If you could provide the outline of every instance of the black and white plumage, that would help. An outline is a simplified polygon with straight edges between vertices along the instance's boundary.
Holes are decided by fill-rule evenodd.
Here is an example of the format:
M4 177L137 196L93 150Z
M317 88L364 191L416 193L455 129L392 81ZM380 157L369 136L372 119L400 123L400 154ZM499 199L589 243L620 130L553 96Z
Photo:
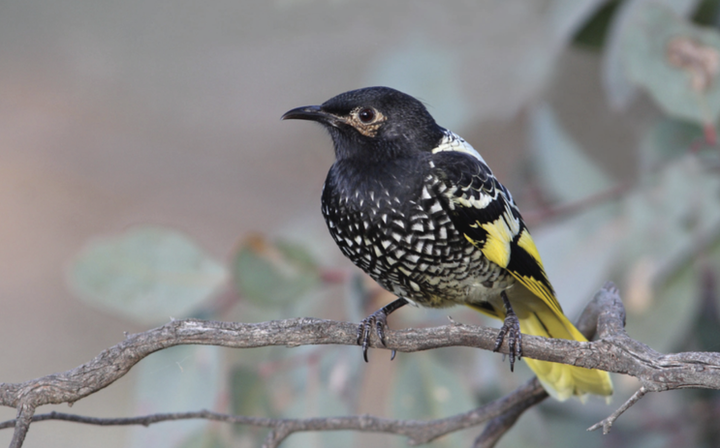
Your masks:
M311 120L323 124L333 139L336 159L326 178L322 196L322 211L330 232L343 254L399 299L375 313L361 324L360 340L365 350L373 321L382 341L386 315L410 301L429 308L463 304L505 321L498 342L498 349L505 335L510 337L511 367L514 355L521 355L521 333L577 340L585 340L564 315L545 272L537 249L508 190L497 180L479 153L459 136L437 125L422 103L408 95L387 87L373 87L343 93L318 106L296 108L286 113L282 118ZM607 395L613 393L609 376L603 372L526 359L548 391L559 399L588 393Z
M430 152L423 157L402 159L372 167L372 177L359 173L353 159L335 162L328 175L322 194L322 210L331 234L343 253L385 288L398 296L428 307L443 307L475 301L482 303L489 301L485 296L497 296L513 282L509 274L491 262L456 229L447 210L453 206L448 198L459 192L455 185L450 186L441 179L442 172L437 170L436 163L452 163L458 156L448 148L446 153L437 156ZM466 147L460 138L447 131L443 139L446 148ZM483 165L477 164L478 176L466 179L472 189L474 178L476 187L488 178ZM460 155L460 164L469 156Z

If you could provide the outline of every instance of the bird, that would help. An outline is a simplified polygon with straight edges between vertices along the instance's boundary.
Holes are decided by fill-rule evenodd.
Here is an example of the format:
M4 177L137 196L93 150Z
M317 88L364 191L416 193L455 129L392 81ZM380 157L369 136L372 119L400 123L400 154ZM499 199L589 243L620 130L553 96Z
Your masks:
M331 236L346 257L397 298L362 321L358 328L358 341L366 361L370 335L373 329L384 346L388 315L407 304L436 308L464 305L504 322L494 345L496 352L508 338L511 371L516 357L524 359L549 394L561 401L573 396L583 398L588 394L608 396L614 391L608 372L580 367L522 358L522 334L582 341L587 341L564 314L543 266L538 250L508 189L498 181L479 152L457 134L438 125L422 102L409 95L388 87L376 86L341 93L321 104L294 108L281 118L319 122L329 133L334 146L335 160L328 172L321 195L321 209Z

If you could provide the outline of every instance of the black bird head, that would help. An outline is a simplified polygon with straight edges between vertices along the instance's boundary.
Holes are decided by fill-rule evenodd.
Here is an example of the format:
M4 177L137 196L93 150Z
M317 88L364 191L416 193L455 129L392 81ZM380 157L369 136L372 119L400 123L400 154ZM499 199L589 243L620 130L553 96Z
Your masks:
M444 129L437 125L422 103L411 96L387 87L369 87L343 93L332 98L319 106L309 106L293 109L283 114L282 119L301 119L319 122L328 130L333 140L337 159L352 159L379 162L410 156L419 151L431 151L442 140Z

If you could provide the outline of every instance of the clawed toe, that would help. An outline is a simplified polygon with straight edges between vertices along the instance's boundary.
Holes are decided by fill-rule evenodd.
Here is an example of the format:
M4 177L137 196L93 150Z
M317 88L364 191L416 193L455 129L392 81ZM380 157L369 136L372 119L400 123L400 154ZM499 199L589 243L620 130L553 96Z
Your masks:
M362 320L358 327L357 338L357 343L362 346L362 351L365 362L368 362L367 351L368 353L370 335L374 326L378 338L384 347L385 345L385 329L387 326L387 314L381 309ZM394 359L394 350L392 356Z
M362 320L358 327L357 336L357 344L362 346L363 357L366 363L368 360L367 352L369 347L370 334L374 328L377 335L383 346L386 346L385 335L385 330L388 328L387 323L387 318L392 312L409 303L407 299L399 298ZM395 358L396 351L392 349L391 360Z
M512 308L504 290L501 294L506 311L506 316L497 338L493 351L498 352L506 336L508 338L508 342L510 365L511 372L514 371L514 367L515 359L522 359L522 334L520 330L520 325L519 320Z

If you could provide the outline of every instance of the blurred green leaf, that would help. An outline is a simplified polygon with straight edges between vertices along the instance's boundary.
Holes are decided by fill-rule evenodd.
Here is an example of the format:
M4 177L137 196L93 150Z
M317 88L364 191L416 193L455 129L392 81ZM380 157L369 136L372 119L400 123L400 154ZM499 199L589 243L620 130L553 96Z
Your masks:
M565 132L551 107L543 102L531 111L529 125L529 139L533 154L534 166L537 171L539 180L544 189L552 198L562 202L576 201L609 188L613 184L610 179L594 162L585 155L574 140Z
M621 2L620 0L611 0L602 5L574 36L573 43L582 47L597 50L603 47L612 19Z
M720 341L717 330L720 326L720 237L714 244L703 252L704 257L698 265L698 273L700 278L701 300L700 310L695 322L692 326L691 339L696 344L688 349L692 351L698 350L720 352ZM682 346L683 350L687 348Z
M667 273L680 260L686 260L699 235L709 232L716 228L720 222L720 178L712 171L705 168L703 160L693 155L688 155L679 159L648 179L642 186L628 195L624 204L626 220L629 227L623 247L626 253L649 256Z
M685 121L667 117L661 117L653 123L641 141L639 150L640 156L641 170L647 172L659 168L661 164L678 158L687 153L693 144L703 137L703 130L699 125Z
M317 361L322 383L334 394L340 398L346 408L349 408L360 391L358 385L362 383L367 367L364 361L359 347L337 346L339 347L323 347L310 355L320 358Z
M625 110L637 95L637 88L628 78L627 71L623 61L627 38L637 28L637 17L648 2L644 0L624 0L614 15L613 19L605 39L605 50L603 54L602 80L610 105L616 110ZM685 17L694 10L697 0L653 0L657 4L661 4L669 8L681 17Z
M543 415L535 408L530 409L521 416L519 422L501 438L496 446L498 448L539 447L569 447L573 445L564 444L562 435L557 435L552 432ZM557 440L561 440L560 444L556 444L550 443ZM591 445L586 448L595 448Z
M622 239L624 230L617 216L617 207L613 203L600 206L596 206L576 215L570 216L550 226L544 226L533 232L533 238L542 256L543 263L565 313L573 320L585 307L599 287L606 282L619 253L618 242Z
M135 383L136 393L136 413L142 415L164 412L182 412L203 409L213 409L219 400L221 363L220 348L208 346L178 346L160 351L142 360L134 370L137 374ZM134 447L173 448L186 441L190 434L205 430L208 426L208 420L184 420L145 427L133 428L130 446Z
M649 2L641 7L634 19L634 25L627 34L623 48L623 61L630 79L647 90L664 111L671 116L692 121L700 124L715 123L720 113L720 86L717 81L720 59L720 35L716 30L696 26L678 16L669 8Z
M550 0L546 7L545 14L548 21L548 27L552 33L556 35L559 40L564 41L570 38L594 15L596 10L606 2L606 0Z
M242 366L237 366L232 369L230 376L230 387L231 409L234 414L241 415L268 417L274 417L274 413L271 398L271 394L267 387L267 381L262 378L255 369ZM235 425L234 429L237 434L243 432L249 428L242 425Z
M89 303L112 311L142 323L154 323L164 321L171 317L184 317L216 291L224 282L227 275L225 267L211 258L186 236L172 229L160 227L145 226L133 228L118 236L99 239L88 244L81 252L72 265L69 276L70 285L80 298Z
M701 0L692 18L693 22L705 26L720 26L720 1L716 0Z
M679 159L649 179L641 188L629 195L625 202L626 238L620 242L622 257L617 265L626 281L624 299L628 313L628 332L634 337L661 351L671 351L695 315L699 302L699 276L694 265L703 248L709 245L720 228L720 179L714 172L706 170L699 158L691 155Z
M303 394L296 399L285 413L285 417L292 418L327 417L349 414L349 410L339 397L323 385L318 384L314 379L315 384L311 387L305 387ZM295 434L284 443L282 447L293 448L332 448L346 446L352 446L357 433L350 431L323 431L321 432L308 432Z
M253 235L246 240L239 250L233 263L233 273L236 286L244 298L259 306L268 307L282 306L300 299L303 294L320 284L319 268L310 255L302 246L285 242L269 242L261 235Z
M393 411L393 417L403 419L434 419L448 417L473 409L476 405L471 398L473 394L461 376L441 363L430 353L415 353L410 356L402 356L397 359L400 365L394 380L392 392L388 398L391 402ZM441 439L438 443L443 446L467 446L467 441L463 439L463 434L456 433Z
M191 435L182 443L177 448L224 448L227 446L224 442L218 430L219 429L212 429L208 428L197 432Z
M627 330L630 336L646 343L656 350L665 352L674 350L685 337L687 330L697 314L700 298L699 276L696 267L690 263L650 290L651 296L647 304L638 302L637 297L631 297L632 302L628 310L628 323ZM633 275L641 275L636 271Z

